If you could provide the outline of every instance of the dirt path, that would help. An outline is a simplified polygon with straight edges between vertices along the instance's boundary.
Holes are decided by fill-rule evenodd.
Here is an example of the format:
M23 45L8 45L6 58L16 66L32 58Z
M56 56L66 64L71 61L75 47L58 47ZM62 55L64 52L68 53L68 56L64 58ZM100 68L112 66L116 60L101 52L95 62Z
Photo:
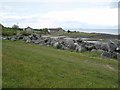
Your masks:
M116 71L114 68L109 65L107 65L105 66L111 70Z

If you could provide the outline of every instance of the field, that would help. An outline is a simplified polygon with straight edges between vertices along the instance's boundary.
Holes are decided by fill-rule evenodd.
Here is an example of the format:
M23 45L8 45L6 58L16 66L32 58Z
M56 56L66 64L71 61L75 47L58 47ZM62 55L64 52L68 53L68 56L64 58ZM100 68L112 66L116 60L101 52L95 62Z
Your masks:
M99 57L99 53L88 53L90 52L80 53L67 51L56 49L51 47L35 45L36 44L28 44L22 41L9 41L5 40L7 41L3 41L2 46L3 46L2 51L2 75L3 83L2 81L3 88L117 88L118 86L118 64L117 60L109 59L104 59Z

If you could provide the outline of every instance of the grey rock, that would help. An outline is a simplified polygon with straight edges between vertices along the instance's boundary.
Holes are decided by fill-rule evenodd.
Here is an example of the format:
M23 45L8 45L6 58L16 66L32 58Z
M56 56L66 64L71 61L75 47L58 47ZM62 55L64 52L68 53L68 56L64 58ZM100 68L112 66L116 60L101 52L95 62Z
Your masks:
M17 36L15 36L11 37L12 42L13 41L16 41L17 40Z
M91 52L96 52L97 50L96 49L92 49Z
M88 50L82 45L75 44L76 46L75 51L79 52L83 52Z
M110 52L106 52L106 51L102 53L101 56L101 57L106 58L112 58L112 54Z
M110 52L114 52L117 48L118 47L117 44L116 44L110 40L108 43L108 49Z
M109 51L109 49L108 44L102 44L101 46L101 50L108 51Z
M76 45L75 47L74 42L74 40L72 39L67 39L63 41L63 45L66 47L67 47L71 50L75 50Z
M58 49L62 49L62 45L58 42L54 43L53 47L54 47Z

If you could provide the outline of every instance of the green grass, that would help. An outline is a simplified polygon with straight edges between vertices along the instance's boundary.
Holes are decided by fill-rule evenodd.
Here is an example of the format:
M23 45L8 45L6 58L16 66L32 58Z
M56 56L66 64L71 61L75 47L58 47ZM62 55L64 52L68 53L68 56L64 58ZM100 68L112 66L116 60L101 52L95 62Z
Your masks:
M2 36L10 36L22 34L23 35L29 35L33 33L42 34L48 34L48 32L44 29L40 30L42 31L39 30L35 31L36 30L32 31L23 31L23 29L19 29L21 28L17 29L6 27L4 27L2 31ZM1 34L1 33L0 32L0 34Z
M84 53L81 53L66 51L52 48L52 47L41 46L32 44L26 44L25 42L21 41L3 41L2 46L3 46L2 51L3 49L2 56L2 64L3 74L2 72L3 78L3 88L22 88L20 87L27 88L54 88L114 88L118 87L118 79L117 68L118 64L117 60L108 59L104 59L99 57L98 54L91 56L93 55L88 52Z
M95 33L91 33L79 32L71 32L69 33L67 32L60 35L62 35L72 37L91 37L99 35L100 34Z

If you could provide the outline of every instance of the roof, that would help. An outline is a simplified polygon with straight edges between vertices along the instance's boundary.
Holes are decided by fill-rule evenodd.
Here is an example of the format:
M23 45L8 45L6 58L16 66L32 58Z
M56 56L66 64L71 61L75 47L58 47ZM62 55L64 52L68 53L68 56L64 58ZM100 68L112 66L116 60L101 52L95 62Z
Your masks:
M4 27L3 26L1 23L0 26Z
M63 28L50 28L47 30L61 30Z
M24 29L32 29L32 28L28 26L28 27Z

